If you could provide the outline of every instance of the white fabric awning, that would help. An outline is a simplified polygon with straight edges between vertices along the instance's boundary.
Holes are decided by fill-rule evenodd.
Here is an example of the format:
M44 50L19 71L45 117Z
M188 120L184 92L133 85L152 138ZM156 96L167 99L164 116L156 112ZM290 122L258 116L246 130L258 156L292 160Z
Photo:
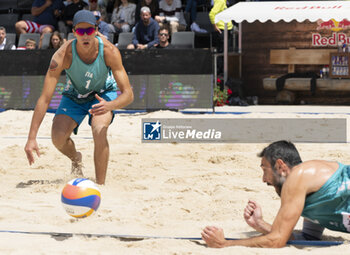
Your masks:
M350 1L282 1L278 2L240 2L236 4L216 15L215 22L222 21L226 23L230 22L232 20L239 24L243 21L252 22L256 21L265 22L269 20L274 22L283 21L289 22L293 20L300 22L307 20L314 22L319 19L326 21L333 19L339 21L346 19L350 20Z

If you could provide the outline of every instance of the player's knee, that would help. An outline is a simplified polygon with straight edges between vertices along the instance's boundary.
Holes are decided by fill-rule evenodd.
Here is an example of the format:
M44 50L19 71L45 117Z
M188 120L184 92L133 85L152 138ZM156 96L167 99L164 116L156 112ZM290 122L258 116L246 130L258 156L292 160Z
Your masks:
M135 49L135 46L133 44L129 44L127 47L127 49Z
M54 144L56 148L62 148L66 142L67 140L67 139L66 135L62 132L54 128L53 127L51 134L51 139L53 144Z
M19 21L15 23L15 28L18 33L19 33L24 30L25 30L27 26L25 22L26 21L21 20L23 21Z
M107 134L108 125L100 124L97 125L94 125L92 128L92 132L94 137L98 137L100 139L106 138Z

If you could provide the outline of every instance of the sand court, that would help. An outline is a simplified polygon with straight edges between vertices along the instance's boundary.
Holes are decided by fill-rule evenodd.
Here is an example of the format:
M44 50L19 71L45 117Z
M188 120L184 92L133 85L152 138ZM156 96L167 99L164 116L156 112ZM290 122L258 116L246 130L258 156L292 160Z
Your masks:
M149 144L141 143L141 118L344 118L349 119L350 107L306 107L253 106L244 108L228 107L219 108L221 112L226 114L186 114L168 111L159 111L150 113L118 114L108 132L110 156L106 185L101 186L102 200L99 210L90 217L83 219L75 219L67 215L61 204L60 197L62 188L72 177L70 173L70 161L57 151L50 140L50 136L53 114L48 112L38 132L38 141L42 156L30 167L24 152L24 148L33 111L7 111L0 113L0 149L2 161L0 168L1 181L0 192L1 209L0 220L0 230L35 232L85 233L107 235L134 235L180 237L200 237L201 230L207 225L216 225L223 228L226 237L241 238L258 235L243 220L243 211L248 199L253 199L262 205L264 219L272 223L280 204L279 198L273 189L262 182L262 172L260 168L260 159L256 156L267 143L224 143L220 144L200 143L175 143ZM350 249L350 244L323 248L287 246L281 249L265 249L238 247L231 247L218 250L205 247L203 241L168 239L125 240L117 238L79 235L75 236L52 236L45 234L35 234L0 232L0 253L7 254L197 254L343 254ZM296 143L303 160L316 159L325 159L350 164L350 143ZM95 176L93 164L93 142L90 128L86 118L80 128L77 136L73 136L76 146L83 153L84 176L93 180ZM323 240L334 241L349 241L349 234L326 230ZM302 219L295 228L301 229ZM232 114L232 112L244 112L244 114Z

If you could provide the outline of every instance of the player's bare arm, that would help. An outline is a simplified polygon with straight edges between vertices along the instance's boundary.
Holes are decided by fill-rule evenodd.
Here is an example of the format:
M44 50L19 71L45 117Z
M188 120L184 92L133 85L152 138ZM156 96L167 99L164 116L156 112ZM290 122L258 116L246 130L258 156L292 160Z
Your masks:
M39 15L47 8L51 5L52 5L52 1L50 0L46 0L46 1L42 6L38 7L32 7L31 12L31 13L33 16L37 16Z
M64 58L66 50L67 44L64 48L63 45L53 56L50 62L48 70L46 74L43 88L42 93L37 102L33 115L27 142L25 149L26 155L28 159L30 165L34 163L33 151L35 151L38 156L40 156L38 145L36 141L36 137L40 126L48 108L50 102L53 94L55 90L57 82L63 69Z
M207 242L208 246L217 248L231 246L239 246L237 245L252 247L256 247L275 248L284 247L289 239L296 224L302 212L307 192L307 185L304 183L310 180L301 174L302 171L295 171L287 179L283 187L281 197L281 207L272 225L270 233L256 237L238 240L225 240L222 228L212 227L208 227L203 230L202 237Z

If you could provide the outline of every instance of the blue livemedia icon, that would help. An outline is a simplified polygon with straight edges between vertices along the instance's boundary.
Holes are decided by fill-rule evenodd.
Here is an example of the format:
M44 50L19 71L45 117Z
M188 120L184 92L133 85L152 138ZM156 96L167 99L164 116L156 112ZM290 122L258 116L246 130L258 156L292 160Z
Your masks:
M146 140L161 140L161 122L160 124L158 120L157 122L144 122L143 125L143 139Z

